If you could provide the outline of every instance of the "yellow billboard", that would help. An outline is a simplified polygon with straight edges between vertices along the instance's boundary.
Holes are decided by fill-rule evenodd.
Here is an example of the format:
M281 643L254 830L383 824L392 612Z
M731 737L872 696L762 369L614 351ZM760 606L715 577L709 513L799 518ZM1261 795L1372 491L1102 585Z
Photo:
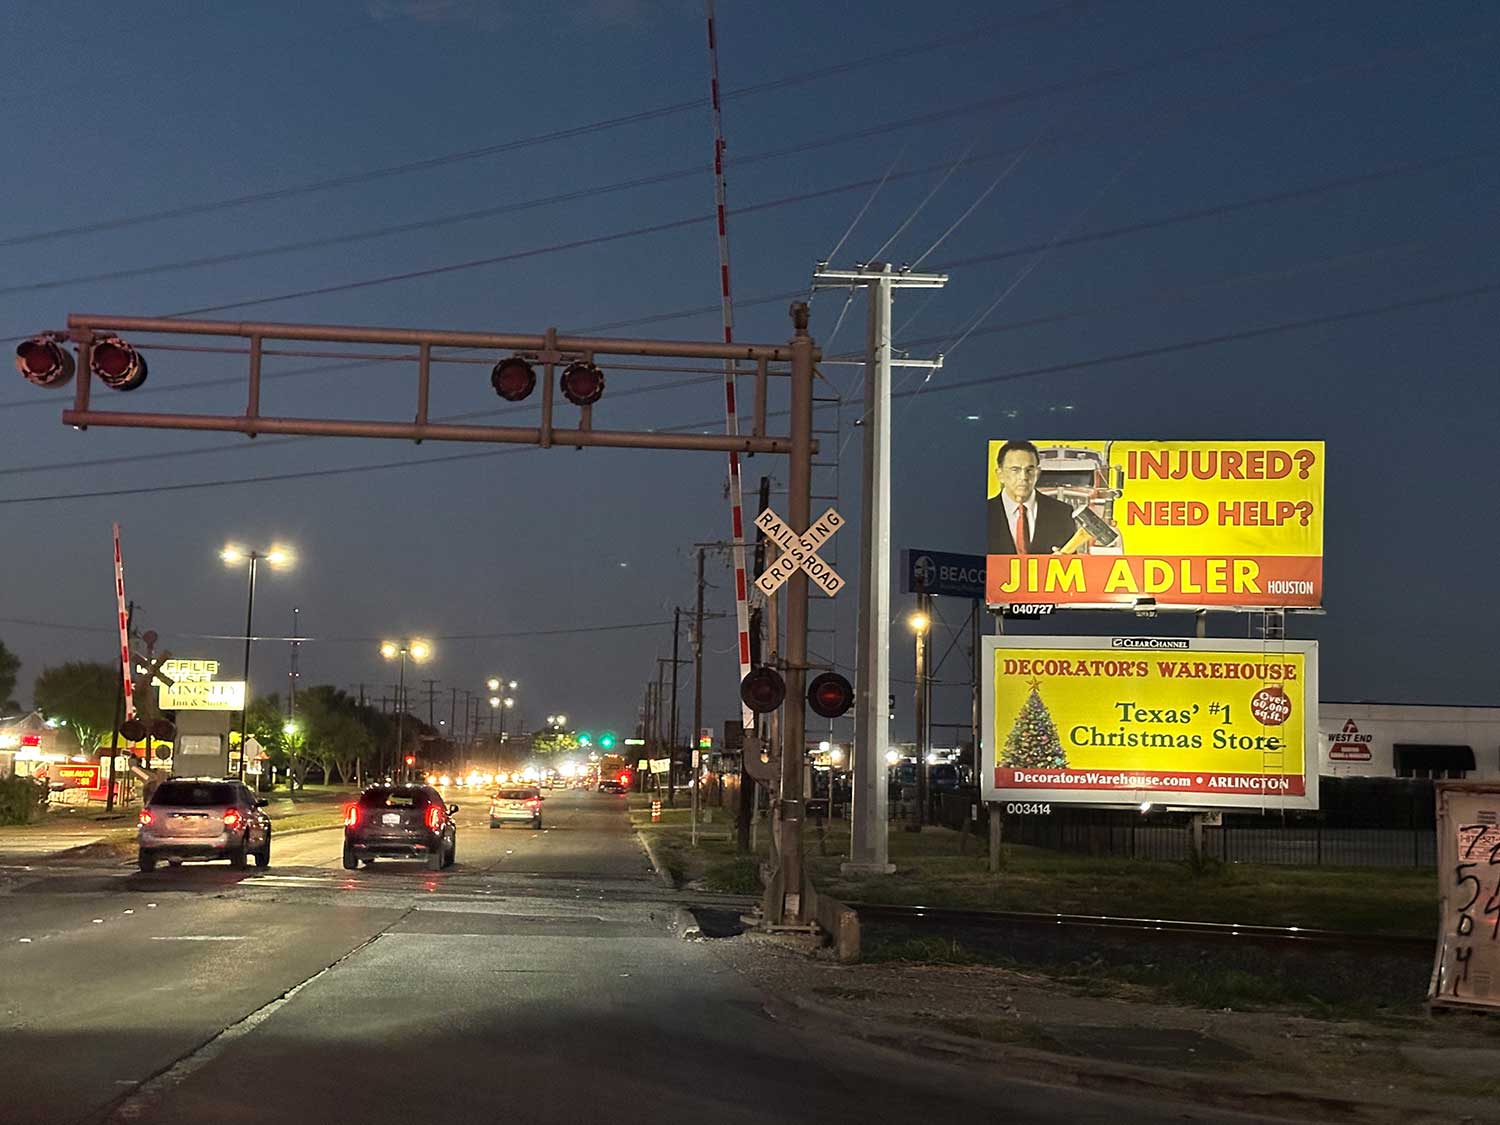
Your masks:
M990 604L1127 605L1148 601L1161 605L1245 607L1317 607L1322 601L1324 446L1323 442L1159 442L1155 441L1011 439L989 441L987 481L987 600Z
M994 637L984 639L982 785L984 800L1106 804L1154 804L1181 807L1317 808L1317 642L1125 637Z

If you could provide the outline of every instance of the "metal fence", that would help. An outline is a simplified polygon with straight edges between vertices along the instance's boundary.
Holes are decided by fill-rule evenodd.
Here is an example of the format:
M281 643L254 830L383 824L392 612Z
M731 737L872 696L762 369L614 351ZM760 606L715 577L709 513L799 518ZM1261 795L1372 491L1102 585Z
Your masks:
M1203 853L1227 863L1431 868L1436 866L1436 833L1431 782L1394 779L1322 779L1322 808L1314 812L1224 812L1221 826L1203 828ZM1002 819L1003 841L1084 855L1176 861L1190 858L1191 830L1187 814L1154 812L1146 816L1126 810L1054 805L1047 815L1006 814ZM955 829L966 826L981 837L988 834L988 819L977 792L943 794L934 801L934 819Z

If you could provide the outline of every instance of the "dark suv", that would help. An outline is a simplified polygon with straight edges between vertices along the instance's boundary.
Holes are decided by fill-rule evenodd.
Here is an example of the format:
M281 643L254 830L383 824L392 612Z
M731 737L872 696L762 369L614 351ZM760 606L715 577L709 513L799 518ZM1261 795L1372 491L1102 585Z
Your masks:
M442 796L436 789L425 785L377 785L366 789L354 804L347 806L344 825L343 867L352 870L362 861L369 865L379 856L425 858L430 870L439 870L452 864L456 854L456 825L453 816L458 810L458 805L446 805Z
M178 866L184 859L227 859L232 867L245 868L247 856L253 855L257 866L269 866L271 846L271 822L262 809L267 803L238 781L222 779L171 779L160 783L139 815L138 840L138 860L140 871L152 871L161 859Z

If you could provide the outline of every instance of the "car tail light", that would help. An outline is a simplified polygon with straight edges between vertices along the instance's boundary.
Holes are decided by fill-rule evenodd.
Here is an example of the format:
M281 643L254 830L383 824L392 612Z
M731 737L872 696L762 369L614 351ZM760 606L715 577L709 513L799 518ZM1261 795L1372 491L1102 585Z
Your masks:
M143 809L139 814L139 826L150 826L154 821L153 815L149 810Z
M240 825L242 818L240 813L237 810L231 809L224 812L223 821L226 828L234 828Z
M352 804L345 807L344 826L351 828L358 826L359 816L359 809L357 805Z
M627 770L621 770L618 776L618 779L621 784L628 786L631 780L631 773Z
M425 815L425 822L428 828L433 831L437 831L441 828L445 809L440 805L433 804L427 807Z
M535 798L527 801L526 806L532 809L539 809L541 804L541 798Z

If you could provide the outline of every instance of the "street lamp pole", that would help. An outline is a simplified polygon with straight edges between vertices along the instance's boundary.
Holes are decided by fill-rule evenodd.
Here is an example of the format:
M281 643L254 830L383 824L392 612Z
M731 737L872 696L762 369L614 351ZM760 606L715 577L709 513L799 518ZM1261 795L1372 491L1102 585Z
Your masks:
M239 759L238 778L243 783L245 772L245 763L248 741L248 707L251 700L250 666L253 628L253 616L255 585L258 561L261 556L258 552L252 550L249 554L249 570L246 630L244 649L244 695L241 726L241 745Z
M406 647L402 645L399 656L400 665L397 704L398 725L393 776L398 776L405 780L404 763L404 716L405 712L404 699L404 674L407 652Z

